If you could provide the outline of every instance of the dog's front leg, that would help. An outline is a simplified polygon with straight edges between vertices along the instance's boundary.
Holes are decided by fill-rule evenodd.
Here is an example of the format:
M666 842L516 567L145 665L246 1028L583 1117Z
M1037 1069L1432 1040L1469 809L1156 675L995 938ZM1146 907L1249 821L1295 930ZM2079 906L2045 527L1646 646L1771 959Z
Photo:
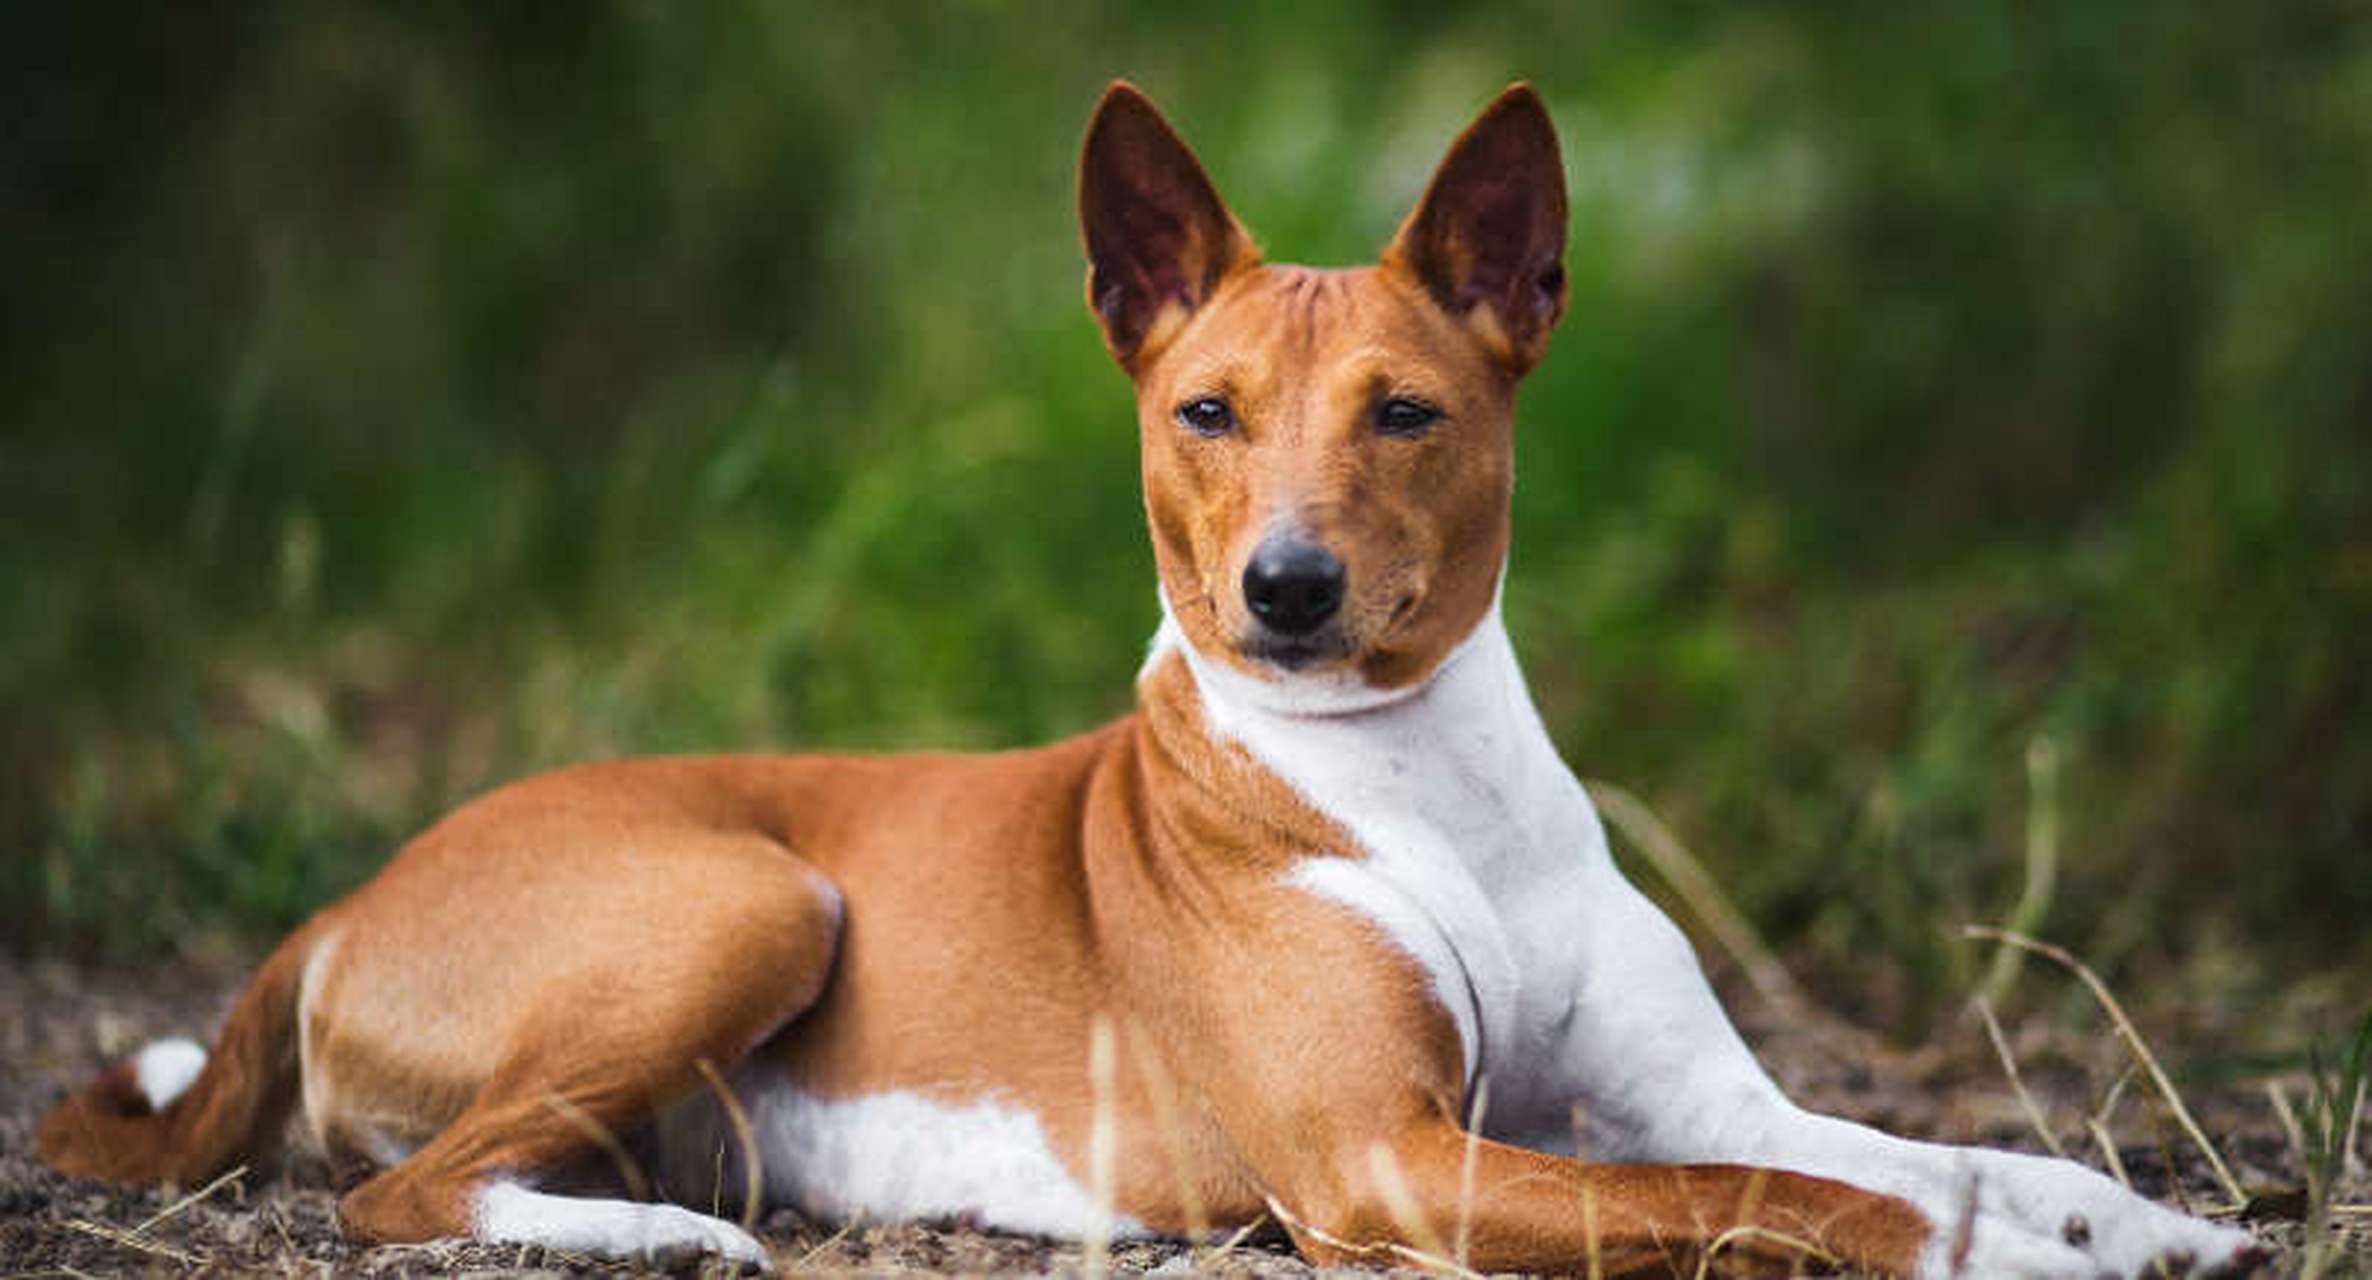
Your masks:
M1213 1179L1237 1214L1265 1198L1313 1260L1406 1263L1444 1255L1483 1272L1692 1275L1706 1262L1718 1273L1796 1274L1808 1263L1830 1262L1891 1273L1911 1271L1932 1232L1917 1207L1834 1180L1720 1163L1653 1166L1589 1162L1471 1136L1457 1124L1466 1066L1459 1029L1418 966L1361 916L1272 881L1254 884L1186 927L1136 926L1123 935L1133 944L1161 937L1163 963L1139 968L1147 953L1116 947L1120 972L1141 997L1128 1022L1224 1141ZM1223 982L1178 983L1166 974L1227 974Z
M1603 1275L1799 1275L1809 1266L1842 1266L1857 1271L1909 1272L1931 1232L1913 1206L1829 1179L1738 1165L1619 1165L1567 1159L1469 1137L1444 1115L1414 1116L1367 1139L1321 1144L1291 1166L1287 1225L1304 1254L1320 1264L1356 1261L1402 1266L1448 1259L1479 1273L1546 1272Z
M1582 1114L1591 1154L1626 1160L1741 1162L1832 1178L1912 1202L1937 1226L1921 1265L1922 1274L2116 1276L2228 1274L2247 1270L2261 1254L2249 1235L2170 1211L2073 1162L1900 1139L1857 1124L1804 1111L1786 1098L1756 1062L1717 1003L1684 936L1607 862L1595 866L1571 1012L1552 1069Z

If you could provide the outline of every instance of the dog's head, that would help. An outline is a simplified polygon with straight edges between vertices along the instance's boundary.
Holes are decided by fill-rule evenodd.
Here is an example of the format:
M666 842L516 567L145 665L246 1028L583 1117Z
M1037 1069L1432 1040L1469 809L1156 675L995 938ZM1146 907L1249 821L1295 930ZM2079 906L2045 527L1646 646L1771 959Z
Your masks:
M1564 305L1565 192L1556 138L1538 95L1522 84L1504 91L1452 146L1422 199L1376 265L1339 271L1265 264L1189 150L1138 90L1116 83L1099 104L1084 145L1079 202L1089 262L1088 298L1111 350L1136 383L1146 501L1162 589L1178 628L1199 654L1266 682L1322 677L1385 692L1422 682L1491 609L1508 544L1515 386L1540 357Z

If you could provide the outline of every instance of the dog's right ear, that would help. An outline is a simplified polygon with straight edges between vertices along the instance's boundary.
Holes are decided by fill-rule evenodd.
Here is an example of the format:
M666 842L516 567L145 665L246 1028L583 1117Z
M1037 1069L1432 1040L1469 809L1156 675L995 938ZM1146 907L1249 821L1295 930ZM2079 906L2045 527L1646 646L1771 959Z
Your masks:
M1086 134L1080 170L1079 207L1089 266L1087 296L1113 354L1132 374L1160 348L1186 316L1208 299L1225 276L1258 263L1251 240L1226 207L1197 160L1144 95L1125 81L1115 81L1105 92Z

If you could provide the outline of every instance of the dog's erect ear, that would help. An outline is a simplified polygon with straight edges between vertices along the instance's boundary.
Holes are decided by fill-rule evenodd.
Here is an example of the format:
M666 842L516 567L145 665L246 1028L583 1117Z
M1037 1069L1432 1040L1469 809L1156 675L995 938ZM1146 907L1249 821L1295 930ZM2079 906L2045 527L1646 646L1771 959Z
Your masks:
M1567 213L1564 177L1556 135L1541 99L1529 85L1518 83L1503 91L1453 145L1435 173L1425 195L1383 256L1385 267L1411 274L1447 311L1466 320L1519 373L1529 370L1545 352L1548 335L1565 306L1566 284L1563 266Z
M1087 295L1113 354L1132 372L1167 339L1167 329L1204 302L1227 274L1257 264L1257 254L1249 238L1224 205L1199 163L1146 97L1127 82L1114 82L1106 91L1089 126L1081 160L1079 209L1089 264ZM1174 305L1176 319L1163 318Z

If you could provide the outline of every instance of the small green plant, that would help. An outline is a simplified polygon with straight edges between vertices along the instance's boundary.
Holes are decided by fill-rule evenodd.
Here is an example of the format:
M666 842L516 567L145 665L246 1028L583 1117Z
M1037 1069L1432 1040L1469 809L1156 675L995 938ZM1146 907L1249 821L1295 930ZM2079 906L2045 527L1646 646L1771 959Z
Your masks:
M2320 1045L2310 1050L2309 1095L2298 1119L2304 1154L2307 1189L2307 1252L2299 1275L2308 1280L2324 1273L2338 1247L2331 1225L2339 1187L2348 1172L2348 1164L2367 1094L2367 1073L2372 1067L2372 1008L2367 1008L2351 1042L2347 1044L2334 1070L2325 1062Z

